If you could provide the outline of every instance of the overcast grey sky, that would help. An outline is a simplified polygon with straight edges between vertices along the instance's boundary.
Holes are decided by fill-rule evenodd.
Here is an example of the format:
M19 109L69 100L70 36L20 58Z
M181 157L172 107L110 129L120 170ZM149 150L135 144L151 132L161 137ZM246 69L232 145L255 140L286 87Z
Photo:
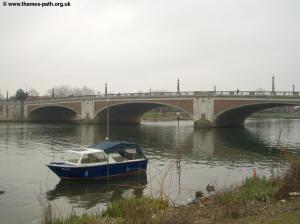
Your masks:
M1 2L0 11L0 62L1 92L5 93L7 89L12 95L19 88L34 88L43 94L51 87L65 84L74 87L88 86L98 91L104 92L104 83L108 81L111 92L132 92L154 90L176 91L176 79L180 78L182 91L203 90L212 90L215 84L219 90L241 89L239 90L271 89L271 76L275 74L277 90L291 90L293 82L296 86L296 90L300 90L300 0L294 0L145 0L69 0L72 7L4 7ZM7 0L7 2L17 1L22 0ZM68 0L52 0L64 2Z

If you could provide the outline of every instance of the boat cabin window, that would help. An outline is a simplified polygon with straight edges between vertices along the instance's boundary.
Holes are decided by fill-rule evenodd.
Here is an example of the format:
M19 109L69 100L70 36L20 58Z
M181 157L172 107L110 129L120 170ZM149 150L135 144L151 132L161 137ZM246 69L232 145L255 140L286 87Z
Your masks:
M127 159L128 157L128 160L133 160L142 158L142 156L137 152L138 151L134 148L130 149L126 149L125 151L125 155Z
M65 155L65 160L70 163L78 163L78 162L80 158L80 154L72 152L68 153Z
M117 162L121 162L127 160L127 158L120 155L122 154L118 153L110 153L110 157L115 161Z
M95 153L85 154L82 156L81 163L83 164L96 163L107 162L107 158L105 154L102 152L97 152Z
M130 160L134 160L143 158L143 155L140 153L134 148L130 149L127 149L119 151L119 153L110 153L110 156L114 161L119 162Z

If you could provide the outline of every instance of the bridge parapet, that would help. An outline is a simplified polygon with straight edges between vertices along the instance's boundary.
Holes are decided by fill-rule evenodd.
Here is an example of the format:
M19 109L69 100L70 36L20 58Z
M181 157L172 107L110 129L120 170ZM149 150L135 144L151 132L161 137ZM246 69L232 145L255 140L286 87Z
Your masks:
M45 99L34 99L26 101L28 104L48 102L74 101L91 100L106 100L107 98L114 99L123 99L152 98L179 98L186 97L184 98L203 97L234 97L241 98L239 97L252 98L260 98L264 97L269 98L300 98L300 93L298 92L278 91L274 92L270 91L191 91L187 92L166 92L132 93L123 93L113 94L103 95L105 94L99 95L86 95L80 96L60 97Z

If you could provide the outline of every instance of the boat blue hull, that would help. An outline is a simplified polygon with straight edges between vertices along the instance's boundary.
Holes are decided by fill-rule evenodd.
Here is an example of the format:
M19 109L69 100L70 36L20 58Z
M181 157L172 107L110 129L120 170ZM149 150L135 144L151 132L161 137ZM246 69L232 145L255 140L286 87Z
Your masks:
M71 166L64 163L51 163L47 165L56 175L62 179L77 180L98 179L105 178L109 178L126 175L134 173L146 172L147 168L147 163L148 163L147 159L139 161L132 161L125 163L104 164L100 165L90 166Z

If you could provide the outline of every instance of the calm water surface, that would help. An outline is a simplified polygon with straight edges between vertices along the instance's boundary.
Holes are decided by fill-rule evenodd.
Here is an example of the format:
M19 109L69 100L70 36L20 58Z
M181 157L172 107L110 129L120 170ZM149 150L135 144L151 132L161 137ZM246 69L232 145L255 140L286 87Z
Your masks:
M40 223L41 210L39 199L50 201L56 213L67 214L73 211L78 213L100 211L113 200L132 196L151 195L158 196L162 191L166 194L176 203L186 203L194 198L195 191L200 190L205 192L207 184L214 184L217 189L239 182L251 174L255 166L259 175L270 175L279 168L284 166L285 158L277 153L275 149L278 142L279 131L282 127L282 132L279 145L283 147L288 147L291 152L300 154L300 120L247 120L245 128L233 128L198 130L194 130L192 122L181 122L179 130L176 122L146 122L137 126L111 126L111 139L138 142L143 148L145 153L150 160L147 175L132 176L127 178L110 181L70 182L62 182L44 165L54 160L62 158L66 149L70 149L82 145L86 146L104 140L106 127L98 125L48 124L26 123L0 123L0 188L5 188L5 193L0 195L0 211L1 223ZM162 182L162 176L167 172L166 178Z

